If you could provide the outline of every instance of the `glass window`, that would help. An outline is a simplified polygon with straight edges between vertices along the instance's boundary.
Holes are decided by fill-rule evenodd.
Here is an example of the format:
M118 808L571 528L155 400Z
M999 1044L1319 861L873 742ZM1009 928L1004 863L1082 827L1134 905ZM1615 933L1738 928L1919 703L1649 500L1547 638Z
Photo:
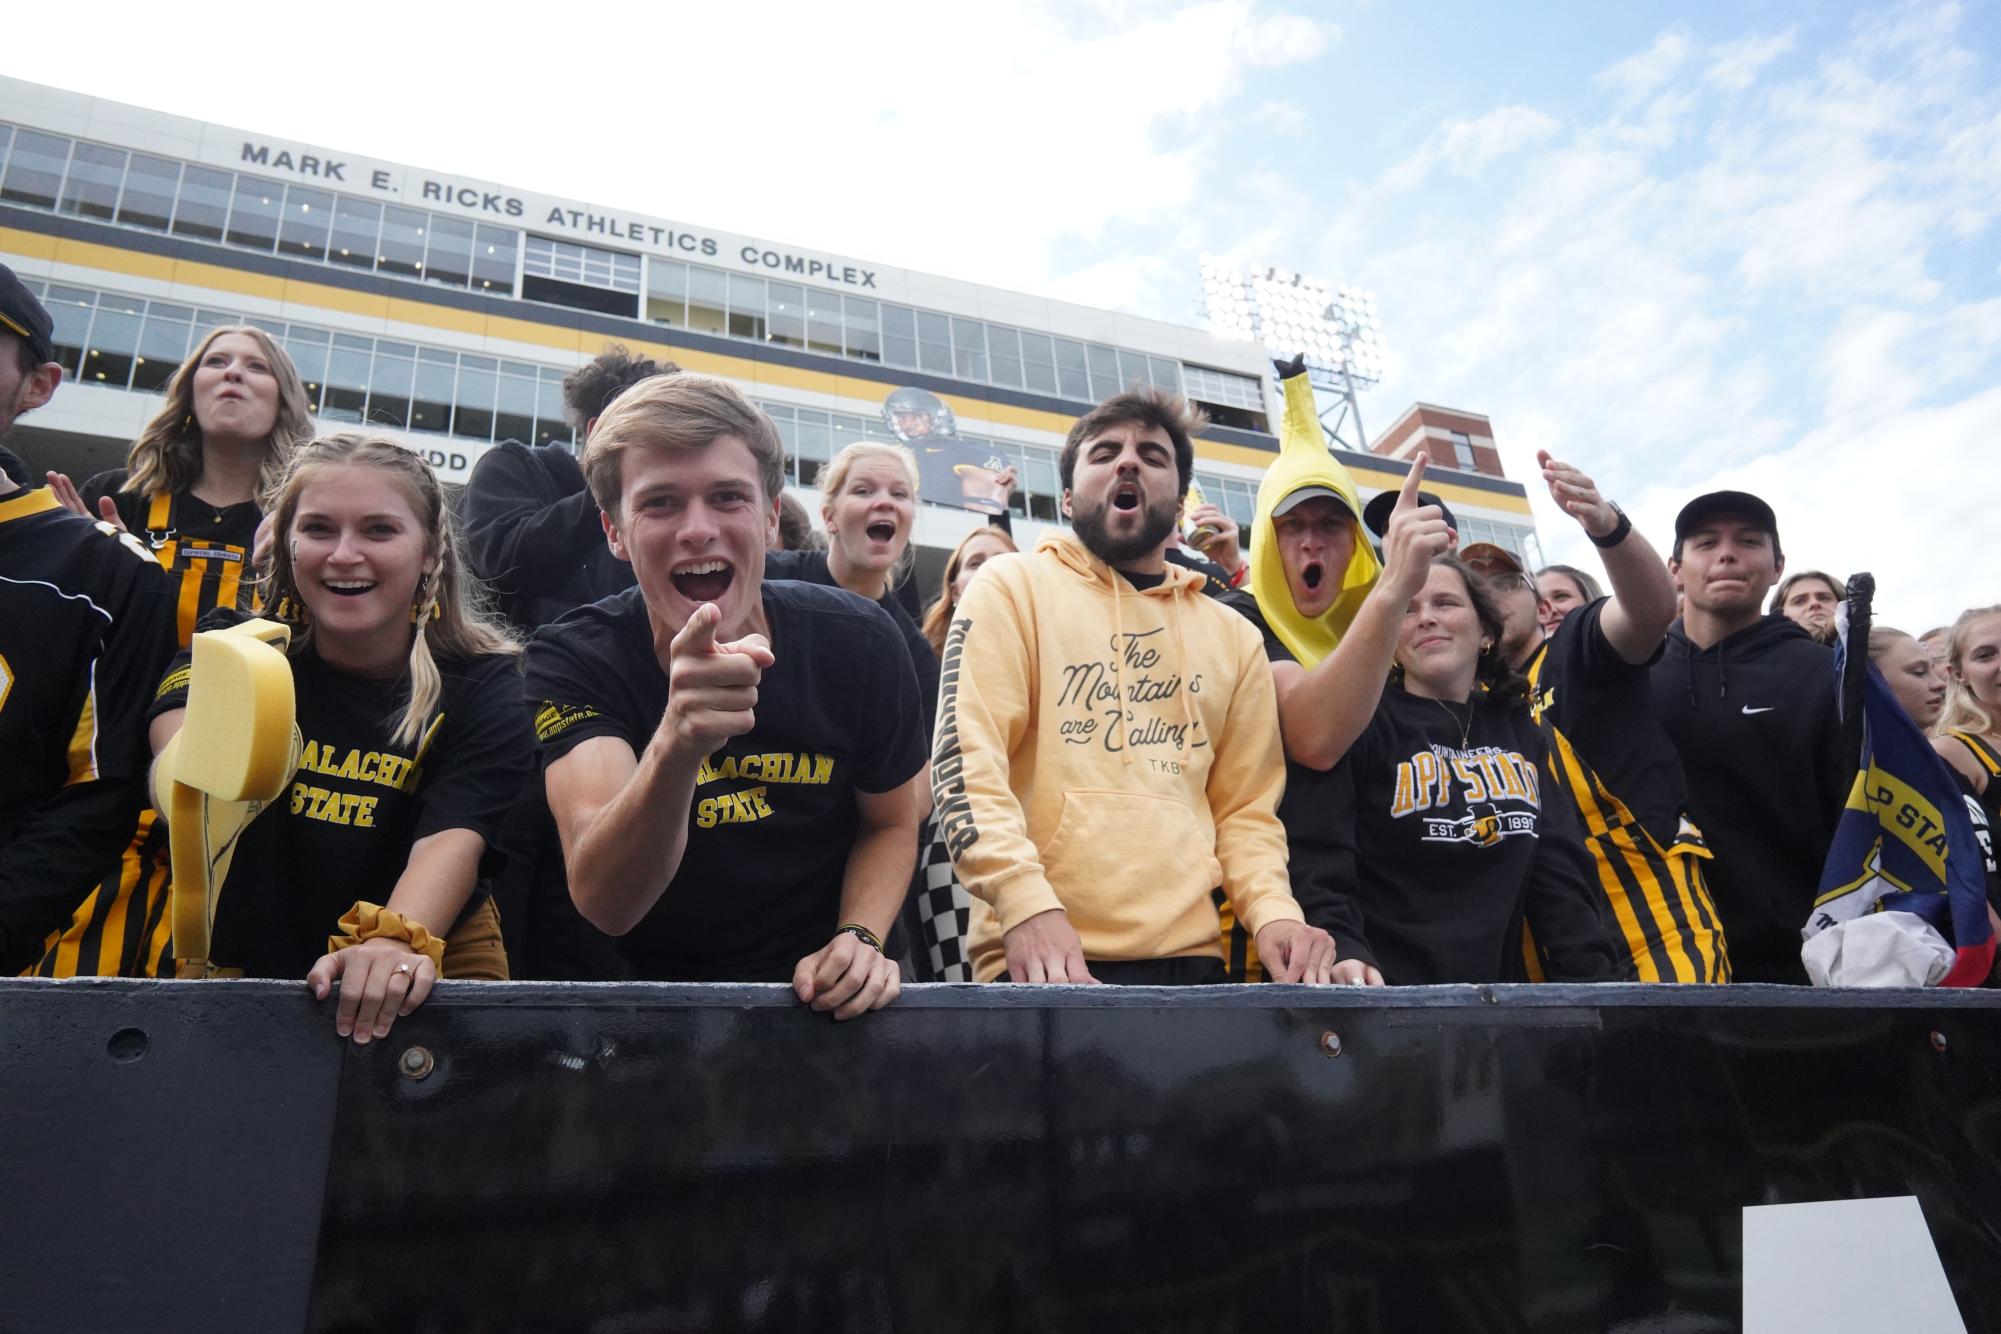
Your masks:
M377 342L370 377L370 390L366 419L369 423L399 427L408 426L415 350L411 345L385 342Z
M412 430L443 433L449 429L451 401L456 374L456 357L451 353L433 349L418 349L411 402L409 426Z
M954 318L952 324L955 355L955 371L962 378L985 382L988 378L988 365L985 327L980 321Z
M936 374L950 376L953 372L950 321L946 316L919 310L916 314L919 360L920 369Z
M1159 358L1149 358L1152 383L1158 387L1178 393L1182 391L1182 387L1179 363L1171 359Z
M454 404L452 434L470 439L492 440L494 427L494 407L497 389L496 364L492 358L462 354Z
M1046 452L1038 450L1027 454L1024 460L1021 479L1027 495L1029 517L1046 522L1056 522L1059 517L1060 483L1055 459Z
M15 135L4 178L0 178L0 200L44 208L55 207L70 148L70 140L26 129L19 129Z
M786 459L786 476L793 483L797 483L796 418L793 409L786 405L758 402L758 406L770 417L778 433Z
M1021 360L1019 335L1015 329L989 325L987 329L990 377L995 384L1015 388L1023 387L1023 369Z
M687 264L677 261L654 258L648 261L648 289L646 317L649 321L670 326L685 326L687 318Z
M330 193L293 185L286 190L284 212L279 234L279 249L281 253L323 261L326 257L328 239L333 216L333 197Z
M56 360L63 365L66 377L76 381L82 378L80 367L88 338L95 305L95 294L85 290L58 286L51 284L44 299L53 321Z
M460 288L467 286L470 274L475 224L469 221L442 215L432 215L429 219L424 277L429 281Z
M1474 469L1476 463L1469 434L1458 432L1449 432L1453 447L1456 466L1462 469Z
M573 440L573 433L566 419L562 388L562 376L553 370L543 369L538 378L536 432L534 443L539 445L570 444Z
M372 340L348 335L335 335L329 361L321 414L330 421L359 422L364 420L372 355Z
M108 221L113 218L127 158L125 150L78 142L72 153L59 211L65 213Z
M725 332L725 302L724 275L722 271L702 266L689 265L688 270L688 328L699 332L719 334Z
M219 242L223 237L234 180L231 173L188 164L184 169L172 229L175 235Z
M1083 403L1095 401L1090 389L1084 346L1079 343L1060 338L1054 340L1060 396Z
M129 383L138 346L143 307L143 302L101 293L90 333L89 345L84 357L81 378L84 383L124 389Z
M192 312L190 308L155 302L149 305L139 341L132 382L133 389L149 392L163 390L188 353L190 344Z
M283 186L248 176L239 176L236 182L225 240L232 244L268 252L275 248L282 206Z
M901 368L915 368L917 364L914 312L908 308L884 303L880 308L881 315L883 348L882 360L886 364Z
M498 439L528 442L534 440L537 379L535 367L502 361L496 404L495 426Z
M1137 386L1145 386L1151 383L1151 375L1149 367L1149 360L1145 355L1121 350L1117 354L1121 391Z
M331 243L328 258L333 263L372 271L375 266L381 227L382 208L380 204L340 196L336 201Z
M766 285L763 279L732 274L727 277L728 311L728 333L735 337L763 341L766 335Z
M807 320L807 343L809 350L839 356L843 351L842 334L841 295L809 287L806 292Z
M11 143L13 133L13 129L10 125L0 124L0 177L3 177L8 148Z
M1118 378L1117 355L1112 349L1099 345L1087 345L1087 359L1090 373L1091 397L1099 401L1118 393L1122 386Z
M1020 335L1025 386L1030 391L1054 395L1058 392L1053 346L1050 337L1044 334L1024 331Z
M167 231L172 215L174 198L180 181L181 169L179 163L134 153L131 158L125 179L117 217L119 222L159 231Z
M769 285L770 314L768 337L773 344L801 349L805 346L806 328L804 293L798 285L773 282Z
M512 229L481 224L476 226L470 284L477 290L513 295L520 233Z
M328 361L329 334L323 331L302 329L295 326L285 340L285 347L304 384L310 409L316 415L320 413Z
M882 358L881 310L876 302L847 296L843 301L844 311L844 352L848 357L871 362L880 362Z
M387 204L384 209L383 223L376 253L376 271L410 277L421 277L424 265L425 233L429 215L421 211Z
M640 289L640 257L634 254L624 253L613 253L611 286L619 291L636 295Z
M795 455L798 461L798 482L803 487L811 487L817 484L819 472L831 457L831 429L826 414L799 409L797 416Z

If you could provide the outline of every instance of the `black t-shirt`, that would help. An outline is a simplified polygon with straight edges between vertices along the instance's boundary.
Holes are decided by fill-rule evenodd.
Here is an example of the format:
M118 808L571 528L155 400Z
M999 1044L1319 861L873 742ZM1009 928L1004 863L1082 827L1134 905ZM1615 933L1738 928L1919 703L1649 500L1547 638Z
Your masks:
M243 502L218 508L187 493L153 498L121 489L128 475L121 469L95 474L78 491L94 515L101 497L111 496L128 530L146 544L161 566L173 574L177 588L179 642L185 645L202 617L213 607L251 610L258 604L250 559L262 512L255 502Z
M1363 734L1335 768L1322 776L1294 765L1281 811L1292 847L1292 884L1310 923L1330 929L1341 955L1375 962L1391 984L1486 983L1522 977L1521 928L1525 916L1550 960L1550 980L1614 980L1624 973L1588 887L1585 855L1568 802L1548 799L1547 741L1524 707L1503 705L1480 695L1460 706L1415 696L1391 683Z
M309 647L291 657L303 754L289 789L246 828L219 900L210 953L218 964L257 977L302 977L324 952L338 920L357 901L387 902L418 839L447 829L470 829L487 841L482 878L499 870L499 827L533 765L533 737L522 714L517 658L507 654L438 663L443 693L418 742L402 747L390 741L410 692L409 678L378 680L347 675L324 663ZM148 717L185 706L189 653L183 650L170 669ZM202 618L202 631L240 623L246 615L221 608ZM451 923L426 923L441 934Z
M1297 662L1297 658L1271 628L1255 598L1248 591L1232 590L1225 595L1221 595L1220 600L1237 611L1253 624L1260 634L1268 662Z
M1662 654L1659 646L1647 662L1634 666L1621 657L1602 631L1602 614L1610 599L1602 598L1570 613L1525 667L1535 685L1532 699L1535 718L1562 733L1604 788L1625 806L1663 849L1673 844L1687 800L1679 755L1653 709L1650 671Z
M789 981L799 959L825 945L838 923L842 880L859 821L855 794L888 792L910 780L925 764L930 727L919 710L916 679L897 626L883 609L845 590L795 581L772 581L761 589L775 663L761 675L753 731L733 739L705 761L697 777L685 851L677 873L647 916L618 942L640 977L667 980ZM537 635L526 652L526 687L545 767L593 736L618 737L640 755L653 737L668 703L668 682L655 654L652 627L639 589L575 610Z
M877 603L890 615L905 643L916 676L927 738L935 715L939 689L939 662L917 622L903 604L896 590L892 589ZM831 588L839 587L823 550L766 552L765 579L770 580L794 580Z

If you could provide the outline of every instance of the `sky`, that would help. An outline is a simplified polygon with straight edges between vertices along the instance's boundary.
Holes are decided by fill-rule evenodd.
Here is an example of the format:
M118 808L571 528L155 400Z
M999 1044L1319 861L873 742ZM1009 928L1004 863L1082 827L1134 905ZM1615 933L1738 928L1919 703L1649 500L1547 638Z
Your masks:
M1528 484L1545 553L1590 568L1595 554L1539 484L1540 448L1587 470L1665 553L1680 502L1720 486L1757 491L1776 507L1789 568L1876 574L1878 619L1918 633L2001 591L2001 2L1858 7L1808 3L1289 4L1264 0L819 4L457 7L345 1L201 23L154 5L98 5L91 26L121 39L7 43L0 70L17 77L351 152L1192 325L1201 257L1280 266L1374 291L1388 349L1384 381L1361 396L1364 423L1385 426L1415 399L1488 414L1509 476Z

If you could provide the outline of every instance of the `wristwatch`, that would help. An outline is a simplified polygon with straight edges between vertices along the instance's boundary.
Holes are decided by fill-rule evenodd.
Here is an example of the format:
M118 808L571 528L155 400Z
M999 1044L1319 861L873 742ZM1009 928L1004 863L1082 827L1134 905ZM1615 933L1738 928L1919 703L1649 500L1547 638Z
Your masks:
M1631 532L1633 526L1630 519L1616 502L1608 502L1613 510L1618 516L1618 522L1613 530L1603 536L1596 536L1586 533L1587 538L1600 549L1614 548L1623 542Z

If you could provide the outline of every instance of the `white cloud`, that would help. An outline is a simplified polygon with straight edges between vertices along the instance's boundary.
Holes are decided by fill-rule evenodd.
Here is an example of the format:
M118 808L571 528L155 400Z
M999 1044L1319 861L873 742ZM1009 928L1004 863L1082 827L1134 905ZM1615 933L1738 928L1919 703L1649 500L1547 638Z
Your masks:
M1308 122L1307 112L1295 102L1282 99L1266 99L1252 114L1252 121L1285 136L1296 136L1304 130Z
M728 6L630 7L589 22L551 22L526 6L506 6L472 22L459 8L353 0L332 24L319 11L275 11L256 24L189 29L182 17L133 2L96 11L92 22L122 35L118 43L15 44L0 52L0 69L23 78L340 149L996 285L1046 292L1061 274L1054 250L1170 216L1192 199L1224 112L1244 95L1249 75L1317 58L1339 34L1332 24L1253 0L1072 6L1028 0L997 0L976 10L897 0L862 8L785 0L748 11Z
M1674 29L1661 33L1648 49L1620 61L1595 76L1595 81L1632 101L1643 98L1660 88L1680 70L1690 54L1691 40L1685 31Z
M1416 152L1384 173L1380 185L1389 190L1411 189L1420 184L1435 166L1442 165L1464 175L1471 175L1495 160L1553 138L1561 126L1553 117L1533 108L1518 105L1502 107L1478 117L1446 121Z
M1420 191L1386 212L1381 199L1410 173L1409 159L1360 192L1367 203L1344 209L1318 260L1377 290L1395 357L1364 413L1380 422L1416 398L1490 413L1509 474L1527 483L1549 556L1590 564L1596 556L1538 484L1533 451L1544 447L1593 473L1665 551L1678 505L1700 491L1739 484L1777 506L1792 560L1841 572L1874 568L1886 619L1929 626L1964 605L2001 599L1990 550L2001 485L1992 480L2001 451L2001 298L1984 262L1977 290L1966 290L1965 262L1993 244L2001 207L2001 105L1990 61L1975 56L1950 16L1907 10L1865 22L1796 72L1777 60L1796 38L1757 37L1711 49L1706 79L1679 79L1695 45L1677 30L1598 77L1611 96L1596 124L1577 119L1441 201ZM1427 136L1425 170L1444 161L1440 147L1458 119Z
M1748 87L1772 61L1792 50L1796 42L1796 30L1789 29L1784 32L1768 36L1751 36L1719 46L1712 51L1703 75L1705 81L1725 90L1738 91Z

